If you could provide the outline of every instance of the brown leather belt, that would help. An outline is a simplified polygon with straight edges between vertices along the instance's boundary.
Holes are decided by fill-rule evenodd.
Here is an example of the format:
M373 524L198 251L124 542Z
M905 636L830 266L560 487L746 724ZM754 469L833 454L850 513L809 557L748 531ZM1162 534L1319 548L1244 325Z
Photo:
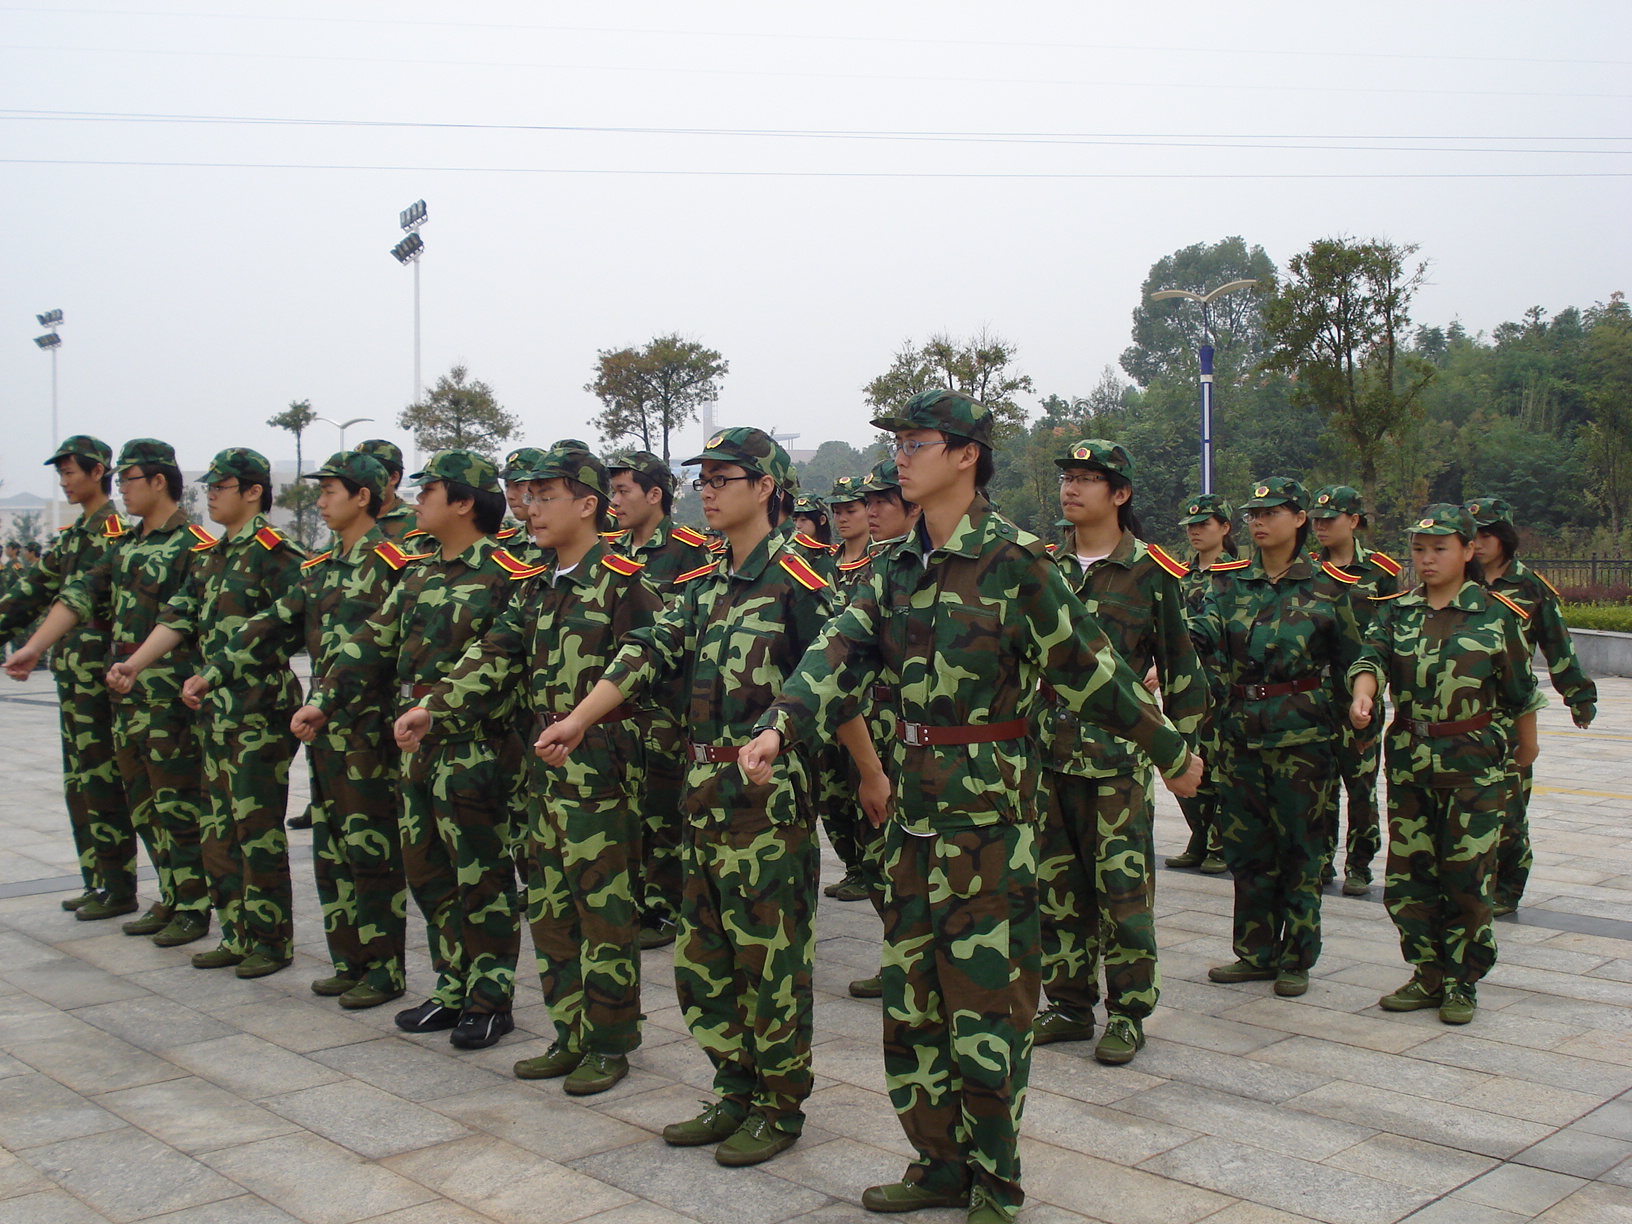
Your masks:
M687 759L694 763L733 763L738 760L739 748L733 745L714 745L700 744L687 740Z
M110 632L114 626L110 620L97 618L93 618L84 622L83 626L86 630L100 632Z
M868 690L872 701L880 703L888 703L895 700L895 691L894 686L875 682Z
M1249 700L1257 700L1294 694L1313 690L1322 686L1326 681L1326 677L1316 675L1292 682L1273 684L1249 685L1231 685L1233 695Z
M1445 737L1465 734L1482 729L1493 721L1493 714L1486 713L1467 719L1448 722L1434 722L1398 717L1395 722L1415 735L1421 737Z
M615 707L604 716L596 721L596 725L625 721L636 717L641 712L634 704L624 703ZM549 712L534 712L540 729L545 729L563 720L568 715Z
M432 684L405 684L400 685L400 697L404 700L411 700L416 701L432 693L436 686Z
M898 738L912 746L962 745L1010 740L1024 737L1029 729L1028 719L1018 718L995 724L956 726L935 726L903 721L898 726Z

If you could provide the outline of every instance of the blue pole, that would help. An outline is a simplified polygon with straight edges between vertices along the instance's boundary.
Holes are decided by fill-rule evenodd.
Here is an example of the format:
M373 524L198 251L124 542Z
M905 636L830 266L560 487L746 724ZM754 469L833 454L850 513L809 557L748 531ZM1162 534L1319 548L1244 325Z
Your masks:
M1214 350L1212 345L1204 343L1200 348L1200 437L1201 491L1205 494L1213 493L1213 362Z

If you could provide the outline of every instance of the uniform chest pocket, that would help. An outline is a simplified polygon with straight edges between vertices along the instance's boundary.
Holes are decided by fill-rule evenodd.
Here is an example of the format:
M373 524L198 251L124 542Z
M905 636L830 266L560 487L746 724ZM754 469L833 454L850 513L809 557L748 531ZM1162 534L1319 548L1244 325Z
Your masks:
M935 609L935 643L942 652L986 656L989 661L1001 651L1001 621L997 609L947 600L940 602Z

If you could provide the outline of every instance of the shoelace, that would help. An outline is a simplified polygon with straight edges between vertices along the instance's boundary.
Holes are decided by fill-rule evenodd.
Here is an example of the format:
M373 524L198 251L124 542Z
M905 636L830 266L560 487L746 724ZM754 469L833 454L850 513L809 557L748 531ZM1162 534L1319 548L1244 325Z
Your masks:
M1136 1044L1136 1039L1131 1021L1125 1016L1116 1015L1111 1017L1106 1026L1106 1036L1115 1038L1123 1041L1130 1045Z

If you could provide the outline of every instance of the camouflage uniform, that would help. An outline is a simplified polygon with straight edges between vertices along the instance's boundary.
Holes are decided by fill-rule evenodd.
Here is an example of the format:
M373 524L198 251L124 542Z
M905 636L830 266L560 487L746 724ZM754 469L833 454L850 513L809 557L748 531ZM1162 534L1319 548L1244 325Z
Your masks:
M1208 707L1197 733L1197 741L1205 763L1205 773L1195 795L1178 799L1190 833L1186 847L1179 858L1210 872L1218 872L1221 848L1219 818L1219 796L1215 766L1220 753L1217 735L1217 712L1227 699L1228 693L1216 668L1206 668L1203 672L1208 690ZM1189 500L1179 521L1181 527L1219 517L1228 522L1234 517L1234 510L1228 501L1218 494L1196 494ZM1210 571L1199 568L1193 558L1181 582L1187 620L1198 613L1214 584ZM1234 560L1234 552L1225 552L1219 560Z
M401 836L406 882L425 918L436 984L430 998L445 1008L473 1013L509 1011L519 946L516 882L511 856L511 781L523 758L510 702L499 702L463 726L433 729L401 766ZM438 683L511 602L521 580L537 574L485 535L453 558L444 558L439 548L419 556L375 612L339 645L322 680L314 686L308 704L331 716L375 691L396 690L396 716L412 707ZM497 493L494 465L468 451L439 451L413 479L450 480Z
M932 551L922 527L875 561L876 576L824 630L757 729L775 728L788 747L833 734L880 678L893 675L900 734L893 745L894 812L885 829L884 1057L890 1096L916 1154L905 1178L928 1192L951 1195L975 1186L1008 1215L1023 1201L1017 1140L1028 1075L1041 969L1036 842L1038 762L1027 733L1038 680L1049 681L1065 706L1134 740L1169 776L1187 769L1190 752L1050 562L1042 542L996 514L978 496L944 545ZM915 396L898 416L873 420L882 429L937 429L989 443L989 410L950 391ZM940 737L976 737L964 747Z
M732 571L729 553L680 578L678 598L649 628L633 633L604 675L631 700L677 670L687 677L683 723L689 736L683 849L685 876L675 963L677 993L688 1027L714 1065L714 1092L739 1115L752 1111L786 1134L799 1134L805 1121L801 1105L811 1090L813 918L819 853L813 830L811 769L800 752L787 757L769 786L749 785L735 765L735 753L831 612L831 587L811 568L787 525L773 530ZM692 463L715 459L776 478L792 469L784 451L759 429L727 429L716 434Z
M1347 831L1343 866L1346 883L1372 882L1372 863L1382 843L1377 800L1377 778L1382 750L1378 728L1385 717L1380 707L1370 728L1359 732L1343 718L1337 752L1340 786L1334 786L1325 813L1325 877L1333 874L1338 843L1341 792L1347 791ZM1356 580L1349 589L1357 624L1363 633L1369 621L1371 599L1396 593L1402 566L1387 554L1366 548L1355 540L1353 560L1341 570ZM1351 487L1338 485L1317 490L1309 512L1311 519L1364 514L1360 494Z
M289 772L296 746L287 728L299 701L299 682L286 665L272 667L237 687L213 688L199 713L205 804L201 823L203 861L221 928L222 950L286 964L293 954L293 908L285 826ZM207 666L227 651L241 625L279 600L298 580L304 552L257 513L234 534L194 546L195 558L186 582L161 611L158 624L183 635ZM269 465L263 455L246 448L229 448L217 454L200 484L233 480L270 487Z
M112 903L135 897L135 833L115 757L112 705L103 677L108 661L111 627L106 601L92 608L52 649L50 663L59 694L64 796L85 891L104 892ZM19 635L46 613L67 585L85 576L130 529L111 501L59 531L51 549L22 574L0 603L0 641ZM111 468L112 450L98 439L78 434L66 440L45 464L52 467L62 458L76 455Z
M528 914L543 991L562 1051L624 1055L640 1045L639 914L634 890L642 841L638 802L640 734L630 706L591 729L561 769L550 768L529 752L532 807L526 841L528 863ZM663 601L643 579L640 564L597 544L567 573L552 568L528 582L517 599L420 703L443 729L464 727L498 696L520 688L528 715L538 727L571 710L593 687L624 634L650 625ZM551 451L527 479L543 480L565 475L597 489L605 478L580 479L586 466L600 467L586 452Z
M408 543L403 543L409 535L424 536L417 528L417 510L399 496L393 505L378 516L375 525L385 538L400 543L410 551L421 551L426 544L423 539ZM403 453L397 445L385 439L370 439L359 443L354 449L357 453L368 455L380 463L390 475L401 477L405 470Z
M361 693L357 700L338 710L306 747L312 794L314 871L327 945L336 976L393 996L403 991L406 896L397 810L397 755L388 714L392 704L382 688ZM374 525L347 550L339 543L301 565L300 578L271 606L243 623L200 674L211 685L239 686L305 650L311 659L314 686L329 671L349 633L376 611L399 582L411 558ZM377 491L385 485L385 470L368 455L340 451L307 479L340 476Z
M1496 961L1497 947L1491 923L1490 885L1512 744L1512 721L1546 704L1538 693L1519 611L1508 599L1469 580L1443 610L1430 607L1423 588L1379 598L1362 654L1349 670L1350 678L1368 672L1390 687L1397 713L1387 732L1390 835L1385 902L1398 929L1403 955L1429 994L1457 985L1471 998L1476 984ZM1412 530L1434 535L1475 534L1471 517L1456 505L1430 506Z
M1235 881L1234 947L1239 960L1259 970L1306 974L1318 958L1320 947L1320 875L1325 831L1320 819L1336 779L1337 712L1347 708L1344 674L1358 651L1359 635L1347 591L1353 580L1300 554L1277 582L1269 581L1256 550L1251 557L1213 565L1214 587L1190 626L1203 662L1220 672L1230 694L1219 714L1222 849ZM1260 483L1243 508L1288 504L1302 508L1307 495L1297 481L1273 476Z

